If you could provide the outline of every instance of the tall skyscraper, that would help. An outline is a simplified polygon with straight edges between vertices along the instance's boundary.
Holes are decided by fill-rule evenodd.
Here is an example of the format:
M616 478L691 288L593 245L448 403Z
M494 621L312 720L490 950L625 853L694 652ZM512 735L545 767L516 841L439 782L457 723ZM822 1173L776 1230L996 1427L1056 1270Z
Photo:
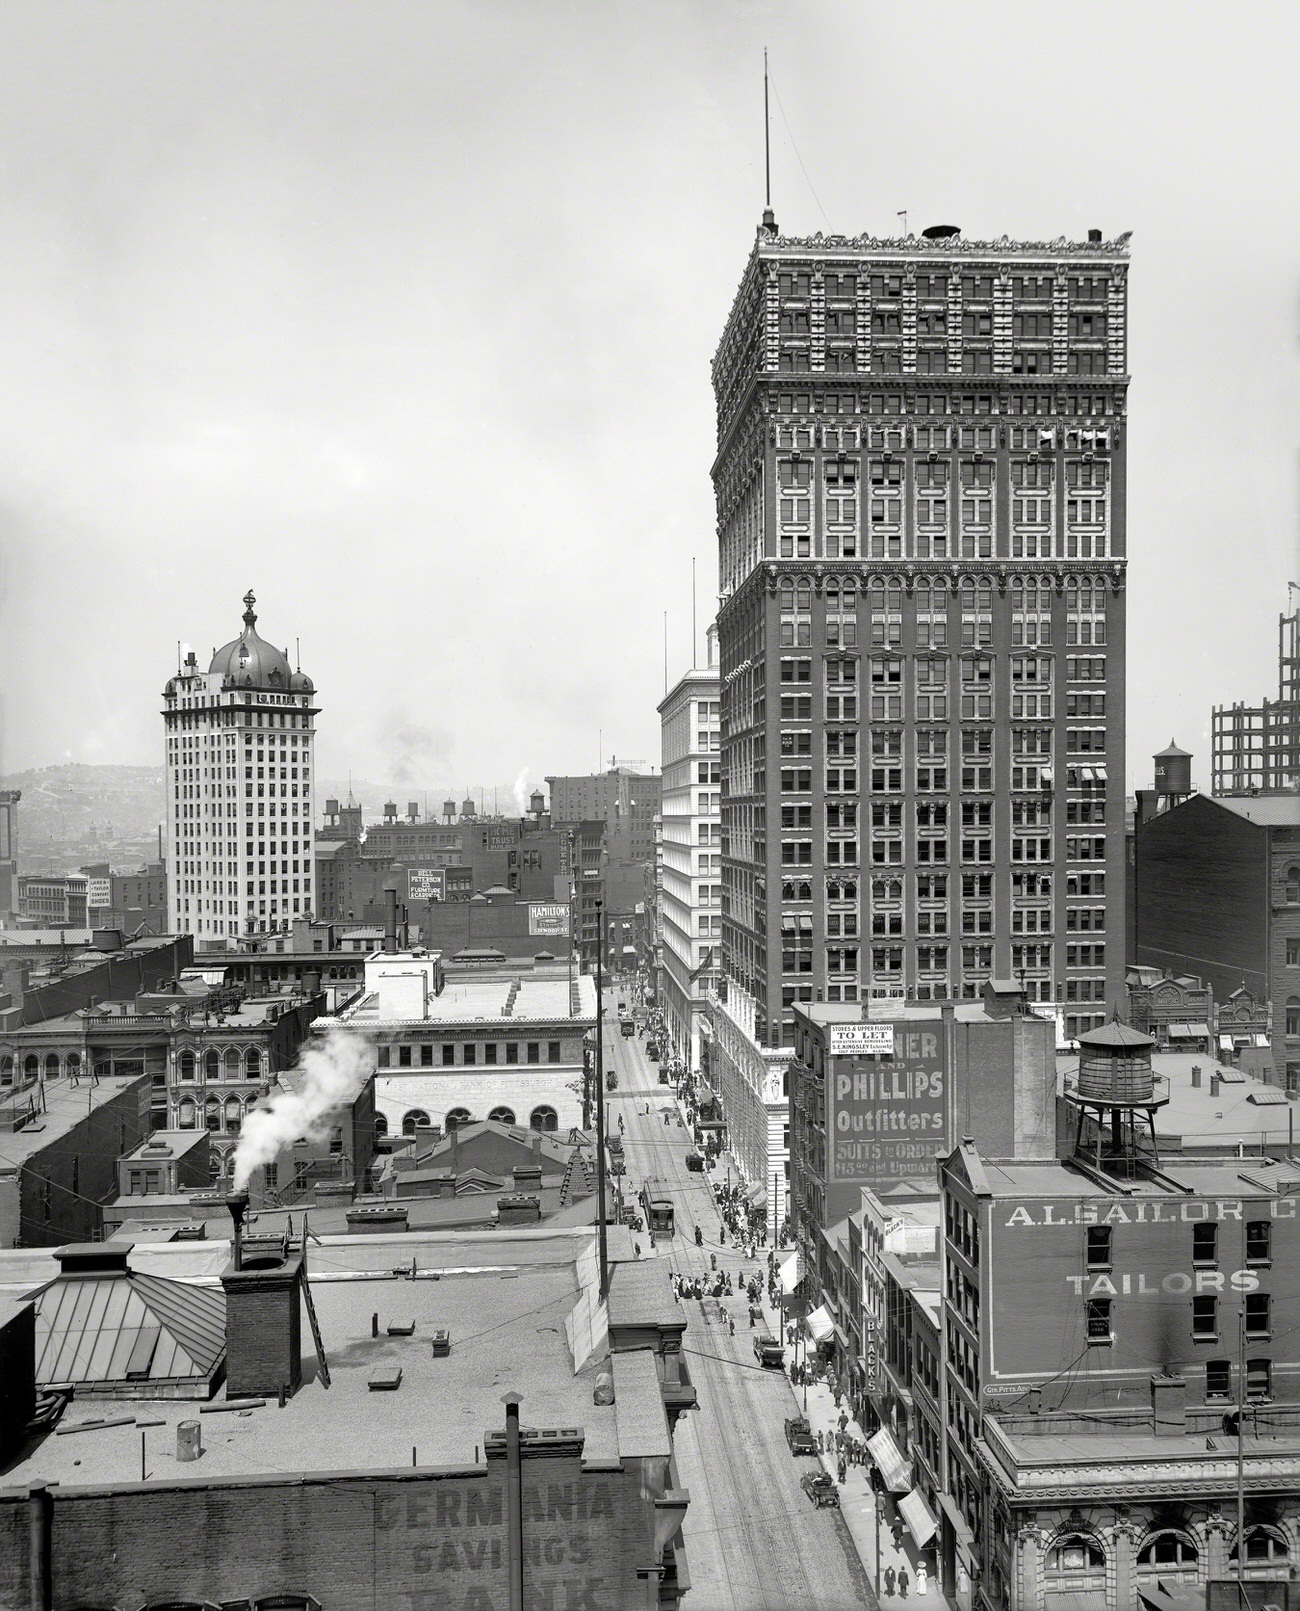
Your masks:
M252 592L244 597L243 633L214 653L208 672L201 672L193 651L164 689L167 754L168 827L170 848L169 923L172 932L193 934L197 948L222 948L245 936L276 930L313 911L312 789L315 692L311 679L290 667L288 653L275 648L257 634Z
M659 704L662 738L662 877L660 893L660 1000L671 1050L693 1070L700 1064L700 1017L706 988L715 975L721 947L719 686L715 630L708 628L708 665L687 670Z
M1021 980L1033 1002L1058 1005L1068 1039L1099 1024L1119 1000L1123 982L1126 345L1127 241L973 242L948 226L903 239L783 238L766 213L715 358L723 757L722 844L724 1011L759 1049L790 1045L795 1002L973 998L989 976Z

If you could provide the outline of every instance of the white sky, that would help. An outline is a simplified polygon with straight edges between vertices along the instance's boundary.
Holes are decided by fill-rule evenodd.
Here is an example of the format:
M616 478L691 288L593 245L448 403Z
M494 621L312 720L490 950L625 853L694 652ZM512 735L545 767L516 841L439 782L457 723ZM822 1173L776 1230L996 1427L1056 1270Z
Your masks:
M673 678L690 662L690 559L698 558L700 642L716 593L710 364L762 207L762 48L771 48L774 206L783 231L859 233L953 221L975 238L1131 231L1129 785L1149 779L1149 755L1176 735L1207 785L1211 703L1276 694L1276 619L1300 573L1297 534L1300 6L1164 4L764 4L534 3L74 4L10 0L0 23L0 773L68 760L160 763L160 693L182 638L205 657L239 630L240 596L252 585L265 636L301 651L320 692L320 769L437 786L592 769L600 752L658 762L665 609Z

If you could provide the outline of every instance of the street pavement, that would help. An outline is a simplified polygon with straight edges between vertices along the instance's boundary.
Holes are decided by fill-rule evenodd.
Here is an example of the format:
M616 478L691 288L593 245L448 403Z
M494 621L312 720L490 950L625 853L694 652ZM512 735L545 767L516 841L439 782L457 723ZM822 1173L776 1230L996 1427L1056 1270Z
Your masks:
M675 1439L680 1480L692 1495L684 1529L690 1585L685 1611L838 1611L877 1605L856 1541L855 1518L833 1508L817 1509L800 1487L801 1476L818 1468L816 1457L792 1457L785 1440L784 1420L799 1410L788 1375L756 1362L746 1298L682 1300L688 1323L682 1346L700 1404L679 1421ZM673 1269L687 1276L711 1274L711 1254L737 1280L757 1274L766 1286L766 1248L757 1261L743 1261L731 1241L720 1244L721 1222L706 1175L687 1171L685 1159L693 1144L672 1086L659 1083L659 1065L646 1059L644 1038L622 1039L617 1020L618 990L608 992L605 1005L604 1063L617 1073L617 1090L606 1095L607 1130L615 1135L622 1116L626 1173L621 1180L625 1200L633 1200L646 1180L659 1181L675 1204L675 1235L650 1248L648 1231L637 1237L643 1256L667 1258ZM781 1339L779 1318L763 1302L771 1335ZM809 1417L814 1416L816 1389L809 1389ZM703 1247L694 1244L696 1224L702 1229Z

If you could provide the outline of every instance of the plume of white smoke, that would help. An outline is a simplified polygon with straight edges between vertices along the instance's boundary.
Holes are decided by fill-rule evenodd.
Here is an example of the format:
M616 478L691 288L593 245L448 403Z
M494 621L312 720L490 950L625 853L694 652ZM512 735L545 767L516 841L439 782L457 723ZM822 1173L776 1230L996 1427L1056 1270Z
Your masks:
M513 785L513 793L520 818L526 816L529 808L529 798L527 786L530 769L526 765L518 775Z
M265 1104L248 1112L235 1152L234 1189L243 1190L253 1170L275 1160L279 1153L299 1140L324 1141L339 1109L351 1103L374 1071L374 1054L370 1042L357 1032L335 1027L303 1050L295 1070L297 1077L294 1089L278 1089Z

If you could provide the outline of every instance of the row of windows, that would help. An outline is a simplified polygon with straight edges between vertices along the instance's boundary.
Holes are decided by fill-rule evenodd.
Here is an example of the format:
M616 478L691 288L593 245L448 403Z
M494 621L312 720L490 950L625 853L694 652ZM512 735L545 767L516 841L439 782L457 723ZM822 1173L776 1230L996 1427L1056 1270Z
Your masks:
M545 1043L510 1041L504 1043L504 1056L502 1043L451 1042L440 1044L439 1066L453 1066L457 1064L456 1050L460 1047L460 1066L472 1066L481 1063L488 1066L502 1064L506 1065L551 1063L556 1065L562 1061L562 1043L556 1039ZM435 1065L434 1044L426 1042L418 1044L379 1045L378 1050L378 1068L431 1067ZM520 1057L521 1044L526 1055Z
M552 1133L558 1129L558 1115L550 1105L541 1105L533 1109L529 1117L528 1127L534 1131ZM428 1128L432 1121L425 1110L414 1109L406 1112L401 1122L401 1135L413 1138L419 1128ZM466 1108L456 1107L445 1114L444 1125L448 1134L464 1125L475 1122L473 1115ZM489 1121L512 1125L517 1123L515 1111L505 1105L492 1108L486 1116ZM376 1114L375 1126L377 1135L388 1135L388 1121L384 1114Z
M1088 1270L1109 1269L1114 1261L1114 1227L1098 1225L1086 1227L1085 1254ZM1245 1255L1248 1264L1266 1264L1272 1259L1272 1222L1266 1218L1245 1221ZM1213 1222L1197 1222L1192 1225L1192 1262L1194 1266L1214 1265L1218 1262L1220 1224Z

